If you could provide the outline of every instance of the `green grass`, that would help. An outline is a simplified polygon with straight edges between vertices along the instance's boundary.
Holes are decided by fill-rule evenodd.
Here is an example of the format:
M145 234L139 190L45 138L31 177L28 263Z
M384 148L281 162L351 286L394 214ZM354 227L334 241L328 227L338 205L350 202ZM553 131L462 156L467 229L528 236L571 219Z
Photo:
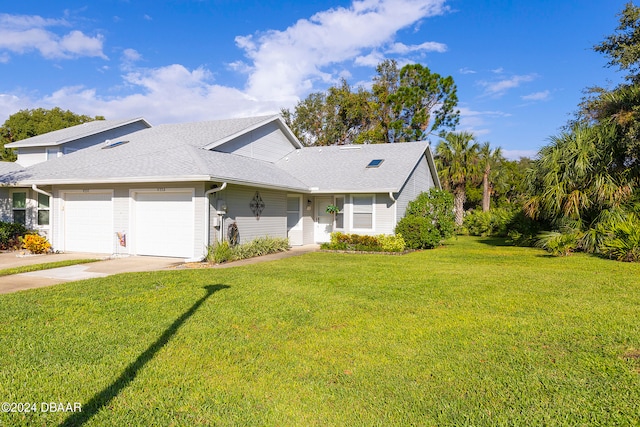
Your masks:
M206 425L365 425L478 425L637 425L640 414L640 265L609 261L585 255L555 258L538 249L502 246L501 241L464 237L442 248L399 256L316 253L246 267L126 274L0 296L0 402L82 402L83 413L0 414L0 425Z
M0 269L0 276L4 276L25 273L30 272L50 269L63 267L99 261L99 259L77 259L73 260L68 260L28 265L17 267L4 269Z

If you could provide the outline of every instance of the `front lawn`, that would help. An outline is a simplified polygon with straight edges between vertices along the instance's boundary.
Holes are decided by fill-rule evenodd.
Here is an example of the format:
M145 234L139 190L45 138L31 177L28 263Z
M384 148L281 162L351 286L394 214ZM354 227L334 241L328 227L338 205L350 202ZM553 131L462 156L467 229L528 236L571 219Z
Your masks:
M0 296L0 402L36 402L36 413L0 413L0 425L226 425L365 425L634 425L640 414L640 265L615 262L580 254L562 258L549 257L543 250L502 246L499 240L459 238L442 248L399 256L316 253L244 267L126 274ZM82 412L41 412L43 402L82 403Z

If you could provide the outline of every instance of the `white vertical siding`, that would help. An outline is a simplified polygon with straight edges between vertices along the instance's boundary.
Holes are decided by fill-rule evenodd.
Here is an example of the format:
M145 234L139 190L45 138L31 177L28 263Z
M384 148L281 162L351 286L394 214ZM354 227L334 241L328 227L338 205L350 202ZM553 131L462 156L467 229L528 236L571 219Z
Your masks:
M396 196L397 202L396 204L397 220L398 221L405 216L406 209L410 201L414 200L420 193L428 191L435 186L429 166L426 157L422 156L420 160L415 167L407 181L401 190Z
M374 214L375 224L375 234L394 234L395 224L396 226L395 217L395 203L389 198L388 194L376 194L375 199Z
M284 157L288 154L292 152L295 148L287 138L277 124L272 122L253 131L249 132L214 149L216 151L236 154L267 161L274 162Z
M8 188L4 187L5 188L0 188L0 221L6 222L10 222L12 217L11 208L12 210L10 195Z
M233 221L237 222L240 238L240 243L247 243L258 237L266 236L283 238L287 238L286 210L287 192L254 188L234 185L230 185L218 194L218 198L226 201L227 213L224 218L223 231L225 238L228 225ZM265 206L258 220L252 211L250 205L257 190Z
M47 160L46 153L46 149L42 147L25 147L23 148L18 148L17 163L22 166L27 167L39 163L43 162Z

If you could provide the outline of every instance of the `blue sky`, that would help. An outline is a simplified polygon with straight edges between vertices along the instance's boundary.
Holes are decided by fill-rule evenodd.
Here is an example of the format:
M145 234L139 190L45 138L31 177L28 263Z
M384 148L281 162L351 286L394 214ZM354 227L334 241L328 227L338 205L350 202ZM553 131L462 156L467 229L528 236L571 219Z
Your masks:
M508 157L533 156L571 117L582 97L582 90L593 85L612 86L622 81L623 74L605 66L607 59L590 48L613 33L626 0L513 0L393 0L325 1L145 0L53 1L24 0L0 6L0 124L19 109L60 107L81 114L102 115L109 119L144 117L153 124L216 119L276 113L283 107L289 108L312 92L324 90L344 76L351 85L369 85L377 64L385 59L396 59L400 64L421 63L440 75L451 75L457 83L461 120L457 130L473 131L480 141L502 148Z

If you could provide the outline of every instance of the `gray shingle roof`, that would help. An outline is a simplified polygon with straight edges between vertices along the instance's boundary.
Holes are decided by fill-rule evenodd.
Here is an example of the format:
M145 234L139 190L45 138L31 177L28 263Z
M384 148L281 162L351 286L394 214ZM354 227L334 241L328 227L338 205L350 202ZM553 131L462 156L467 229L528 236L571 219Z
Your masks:
M431 157L428 142L322 147L310 147L294 150L286 157L274 163L243 156L204 149L263 123L267 123L275 116L264 116L243 119L164 125L137 131L116 140L128 142L107 149L105 144L100 144L26 168L0 169L0 182L24 185L39 184L105 183L195 181L224 181L232 183L284 189L305 192L398 192L424 154ZM384 159L379 168L365 168L372 159Z
M8 173L17 172L23 170L24 168L20 165L14 162L10 162L0 161L0 174L4 174Z
M83 124L39 135L4 145L8 148L14 148L44 146L55 146L63 144L70 141L82 138L103 132L129 124L140 121L150 126L148 122L142 118L118 120L99 120L83 123Z
M276 163L279 167L295 176L316 192L399 192L422 156L429 150L429 142L411 142L409 143L354 145L345 146L307 147L293 153ZM366 168L370 161L376 159L384 160L378 168Z

